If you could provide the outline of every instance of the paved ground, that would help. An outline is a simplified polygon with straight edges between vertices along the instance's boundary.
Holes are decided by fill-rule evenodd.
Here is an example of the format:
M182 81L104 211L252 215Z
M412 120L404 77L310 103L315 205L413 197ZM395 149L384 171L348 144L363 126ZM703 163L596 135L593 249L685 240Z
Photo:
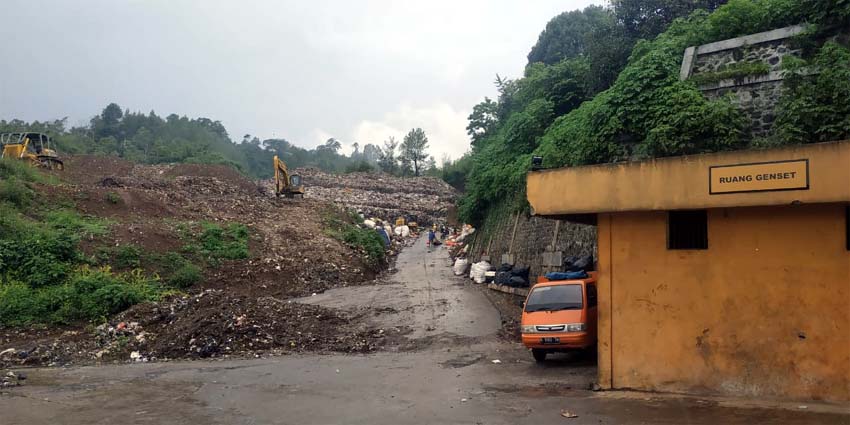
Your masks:
M343 308L367 303L386 312L372 319L382 326L411 326L415 350L362 355L307 355L252 360L187 362L31 370L26 384L0 396L0 424L489 424L613 424L617 423L640 424L739 424L762 423L791 424L850 424L850 412L845 407L825 405L774 409L772 404L763 402L747 407L740 401L612 392L594 393L583 389L595 378L595 367L582 359L561 357L539 367L519 345L498 340L495 335L500 325L498 313L490 306L480 290L450 275L444 249L429 253L421 243L401 254L393 284L335 290L309 298L309 302ZM562 408L579 415L571 420L559 416Z

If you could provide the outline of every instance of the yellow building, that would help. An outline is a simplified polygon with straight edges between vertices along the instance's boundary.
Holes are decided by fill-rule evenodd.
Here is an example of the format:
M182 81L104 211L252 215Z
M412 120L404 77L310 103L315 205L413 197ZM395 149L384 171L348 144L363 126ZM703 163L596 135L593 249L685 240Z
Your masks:
M599 380L602 387L766 397L850 401L850 169L850 141L753 151L744 151L529 172L527 180L528 199L534 214L559 218L579 217L595 221L598 227L599 311Z

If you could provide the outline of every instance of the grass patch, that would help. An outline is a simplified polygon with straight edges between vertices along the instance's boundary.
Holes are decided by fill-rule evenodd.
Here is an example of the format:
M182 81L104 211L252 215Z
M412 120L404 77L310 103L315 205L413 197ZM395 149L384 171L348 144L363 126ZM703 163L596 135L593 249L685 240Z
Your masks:
M108 192L105 196L106 201L110 203L111 204L115 205L120 203L122 199L121 198L117 193L113 192Z
M202 222L199 231L194 232L190 229L178 229L178 233L188 242L181 248L182 252L190 256L198 256L210 265L217 265L222 260L228 260L245 259L249 257L249 249L248 245L249 231L245 225L238 223L231 223L223 226L215 223Z
M355 214L345 214L338 210L330 209L323 214L323 222L325 225L325 233L332 237L360 250L364 253L364 262L371 267L375 268L379 267L385 263L386 255L384 240L375 230L359 226L360 218Z
M770 72L770 68L767 63L759 62L739 62L720 67L716 71L700 73L694 75L689 79L699 86L717 83L721 81L731 79L736 80L740 80L744 78L765 75Z
M159 300L164 293L157 279L146 276L139 270L121 274L115 274L107 267L94 269L83 266L70 273L68 278L60 284L40 287L34 287L18 280L0 278L0 323L8 325L23 325L31 323L69 323L81 320L101 319L124 310L132 305L145 301Z
M139 268L141 265L143 252L142 249L134 245L121 245L115 249L114 258L114 262L116 267L124 269L132 269Z
M29 202L15 202L14 198L6 197L0 204L0 325L23 325L33 323L69 323L81 320L96 320L121 311L137 303L157 299L167 292L156 276L146 276L140 269L124 273L115 273L109 267L91 268L86 264L93 262L79 250L79 239L108 234L109 221L82 216L73 210L60 208L43 209L43 204L27 208ZM31 190L21 178L32 179L31 171L21 171L20 167L4 163L0 171L5 176L1 183L9 183Z

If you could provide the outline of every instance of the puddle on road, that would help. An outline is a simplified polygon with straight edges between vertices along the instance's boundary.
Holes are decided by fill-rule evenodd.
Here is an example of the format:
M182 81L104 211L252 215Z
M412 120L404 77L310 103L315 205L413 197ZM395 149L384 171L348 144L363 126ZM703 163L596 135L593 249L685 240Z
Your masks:
M474 364L486 358L486 356L482 354L465 354L467 355L462 355L439 364L445 368L461 368L469 366Z
M522 397L528 397L533 398L542 397L575 396L585 392L577 390L568 385L557 383L545 383L545 384L521 386L505 385L499 385L483 386L484 394L489 393L490 395L501 394L510 394Z

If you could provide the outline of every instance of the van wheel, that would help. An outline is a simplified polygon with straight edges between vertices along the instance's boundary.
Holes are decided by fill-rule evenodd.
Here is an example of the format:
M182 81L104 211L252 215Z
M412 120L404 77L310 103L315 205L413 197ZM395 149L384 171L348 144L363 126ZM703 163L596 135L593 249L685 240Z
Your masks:
M547 354L547 352L541 349L532 349L532 354L536 362L540 363L545 361Z

